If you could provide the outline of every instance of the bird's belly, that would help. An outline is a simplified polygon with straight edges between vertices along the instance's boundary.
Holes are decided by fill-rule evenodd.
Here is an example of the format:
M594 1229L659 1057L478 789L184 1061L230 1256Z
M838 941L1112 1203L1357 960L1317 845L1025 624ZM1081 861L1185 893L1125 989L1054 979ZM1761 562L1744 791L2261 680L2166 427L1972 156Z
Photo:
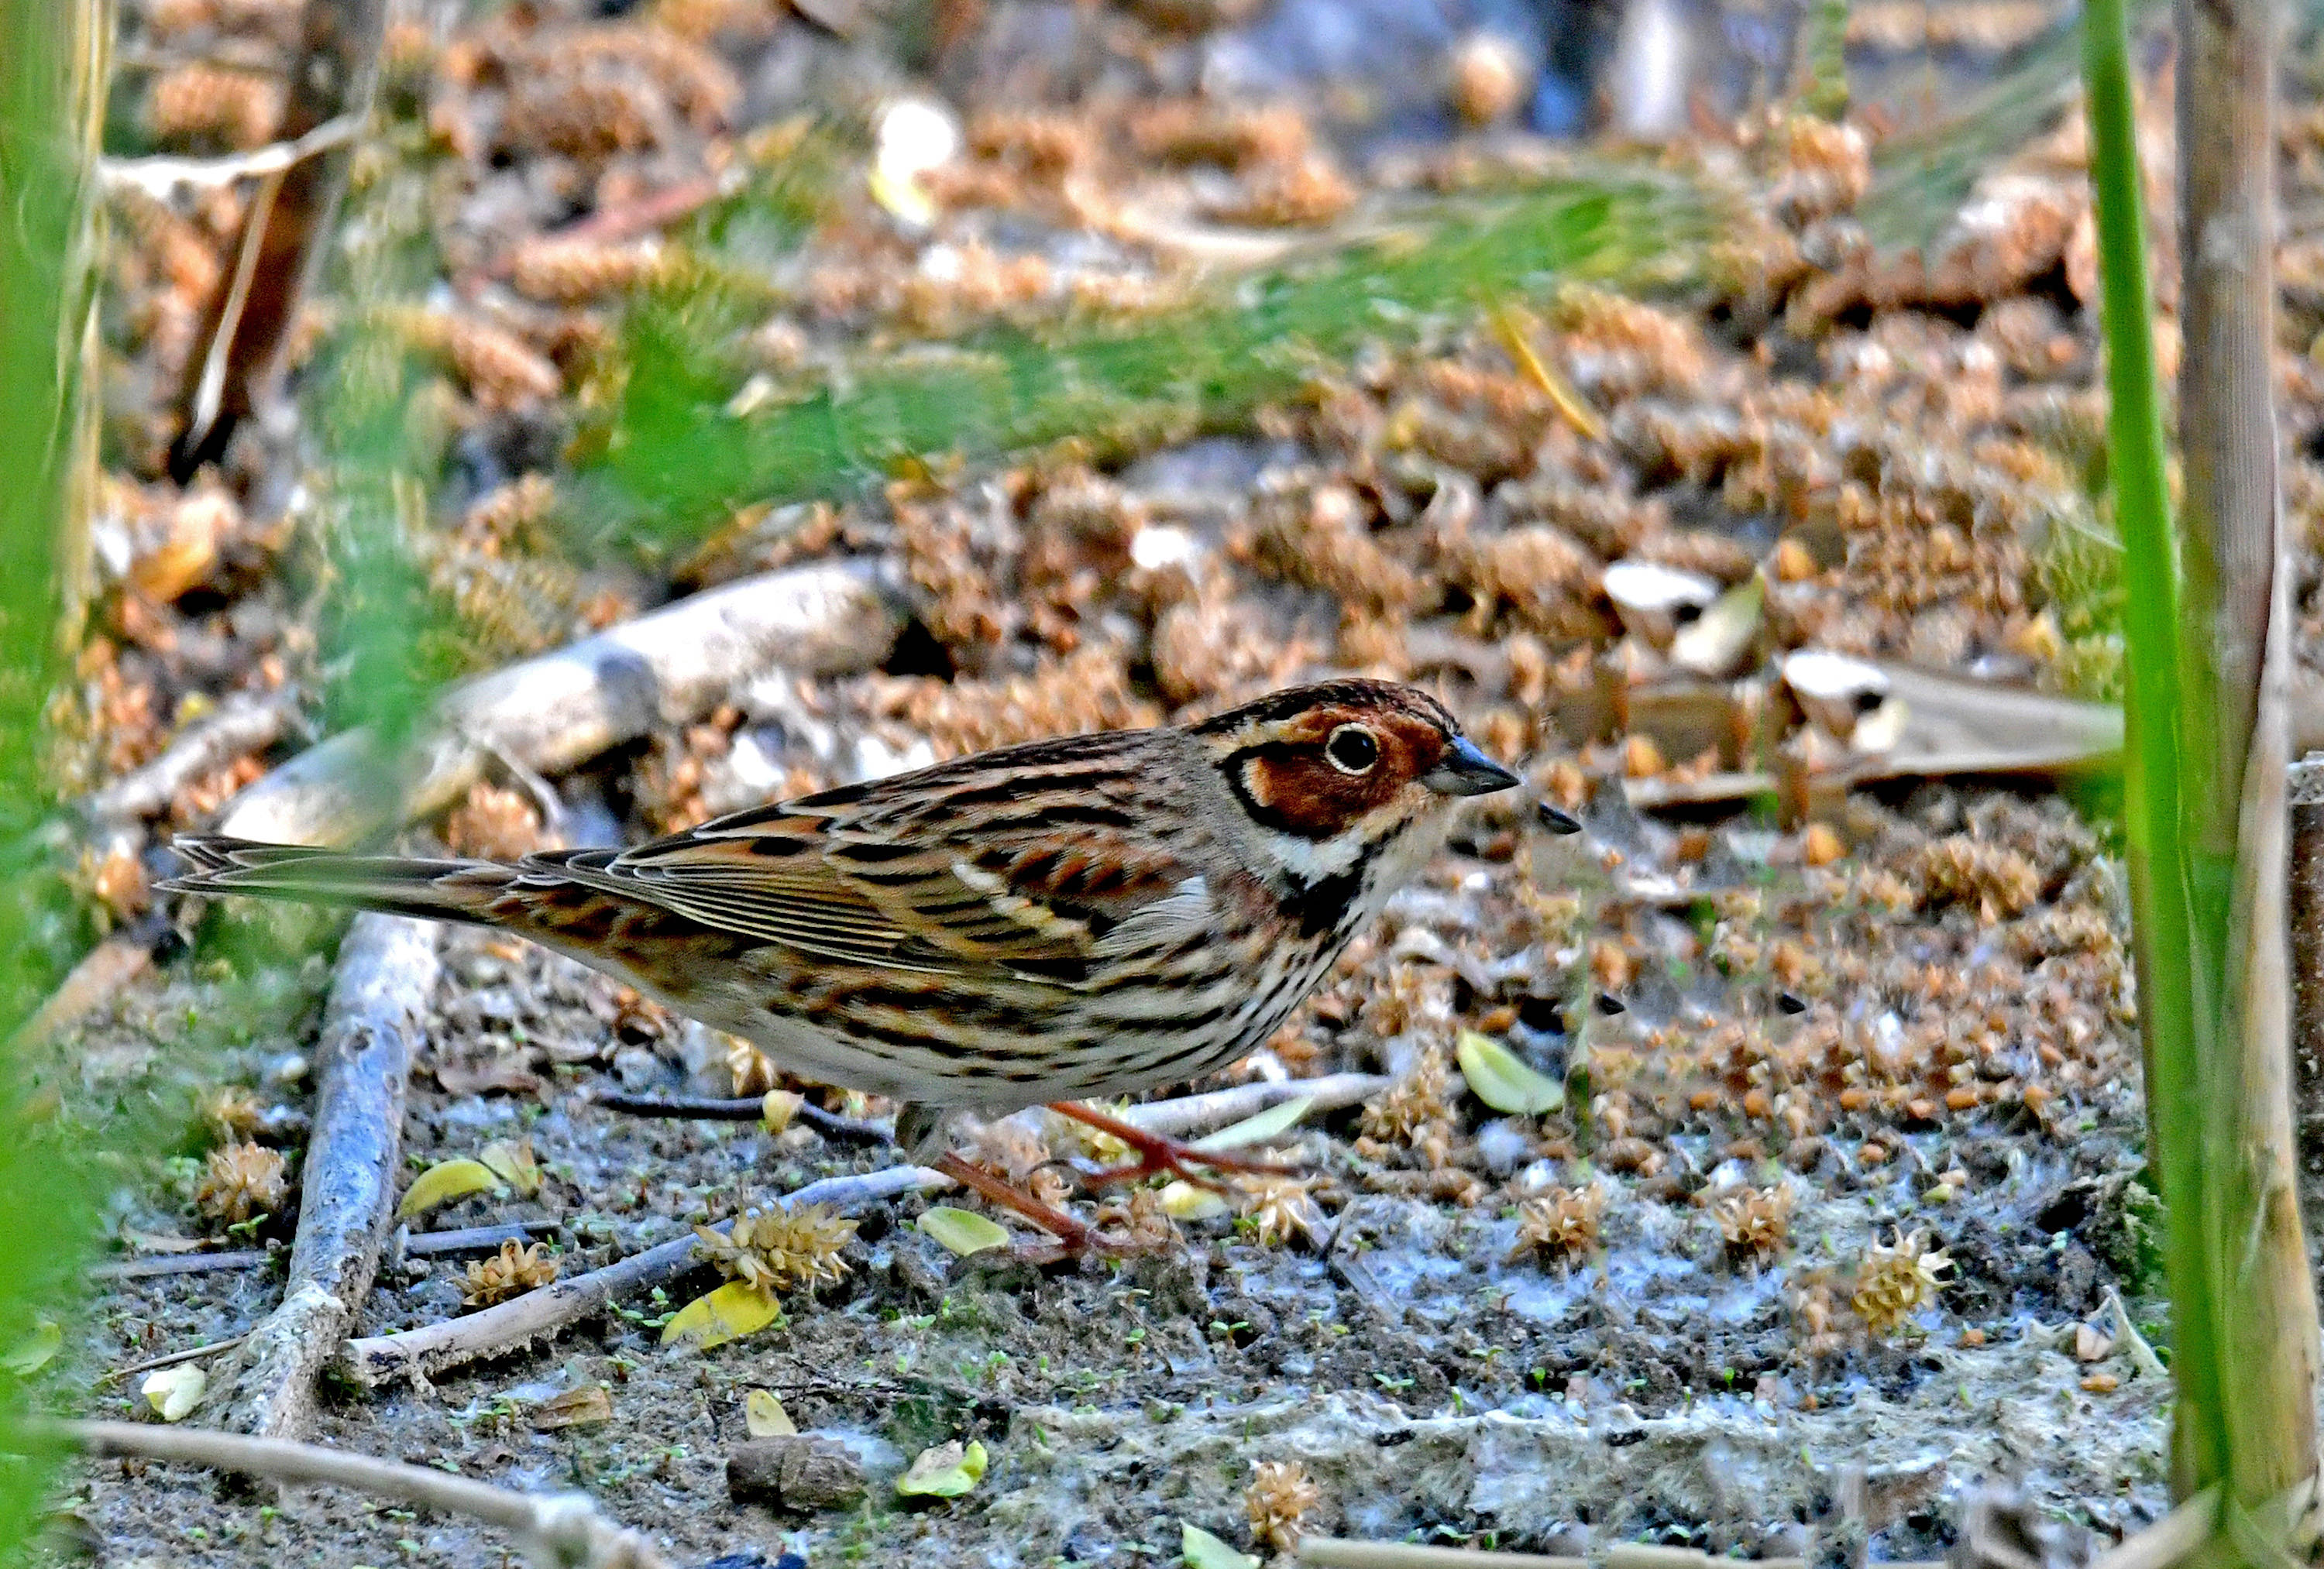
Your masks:
M1200 993L1159 1000L1167 1027L1154 1032L1128 1030L1118 1021L1091 1021L1090 1032L1105 1041L1109 1051L1089 1052L1088 1069L1068 1087L1058 1087L1050 1099L1132 1093L1156 1085L1200 1078L1228 1067L1263 1045L1322 980L1339 949L1275 948L1252 974L1222 986L1231 997L1211 1003Z
M708 1025L751 1041L787 1070L816 1081L934 1106L1005 1110L1058 1099L1130 1093L1217 1071L1260 1046L1322 979L1340 945L1277 945L1239 964L1222 962L1225 938L1180 950L1177 963L1137 975L1099 976L1089 988L1067 988L1034 982L965 983L958 977L836 972L745 974L724 986L659 999Z
M1076 994L1042 983L927 974L834 970L767 976L715 998L696 996L678 1005L706 1023L752 1041L788 1071L825 1083L934 1106L1010 1109L1057 1098L1056 1079L1070 1068L1081 1034Z

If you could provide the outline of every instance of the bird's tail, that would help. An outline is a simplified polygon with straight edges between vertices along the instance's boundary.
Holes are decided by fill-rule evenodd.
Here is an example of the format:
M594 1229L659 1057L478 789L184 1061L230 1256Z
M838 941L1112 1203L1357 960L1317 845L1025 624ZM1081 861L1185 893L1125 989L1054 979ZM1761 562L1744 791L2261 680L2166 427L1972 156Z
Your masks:
M268 844L215 835L178 836L172 846L193 868L158 885L164 890L213 895L243 895L337 905L420 918L485 924L497 923L493 908L519 875L514 869L484 860L431 859L352 854L324 849Z

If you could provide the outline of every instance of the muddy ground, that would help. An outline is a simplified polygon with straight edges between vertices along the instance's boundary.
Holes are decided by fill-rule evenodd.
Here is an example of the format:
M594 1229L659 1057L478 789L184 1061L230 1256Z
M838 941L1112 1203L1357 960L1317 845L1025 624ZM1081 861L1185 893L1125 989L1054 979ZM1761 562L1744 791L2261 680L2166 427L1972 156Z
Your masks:
M1515 1195L1586 1180L1573 1118L1498 1119L1471 1100L1447 1119L1471 1204L1413 1194L1419 1160L1358 1155L1363 1110L1324 1115L1295 1148L1322 1183L1314 1233L1268 1244L1231 1218L1185 1225L1184 1240L1145 1260L1033 1267L991 1253L957 1259L912 1225L924 1198L864 1211L842 1284L789 1302L787 1325L700 1354L664 1349L657 1327L671 1307L717 1282L708 1269L600 1324L420 1389L338 1395L321 1425L328 1441L531 1489L582 1485L693 1561L797 1547L816 1563L865 1550L908 1564L1173 1561L1182 1521L1240 1541L1253 1462L1298 1459L1323 1491L1308 1528L1551 1550L1637 1538L1764 1556L1798 1553L1848 1465L1938 1470L1930 1496L1872 1539L1876 1556L1935 1557L1951 1539L1947 1500L1981 1480L2016 1479L2049 1510L2111 1533L2131 1530L2160 1511L2166 1388L2120 1352L2078 1361L2073 1332L2127 1282L2133 1317L2157 1333L2125 1202L2140 1132L2116 1035L2107 1039L2113 1078L2045 1124L2017 1106L1772 1161L1701 1133L1672 1134L1660 1170L1607 1172L1599 1235L1570 1258L1519 1250ZM568 960L458 932L428 1041L432 1062L578 1056L532 1095L455 1096L417 1086L405 1134L414 1167L527 1136L547 1177L532 1202L478 1196L428 1217L431 1227L540 1219L576 1273L815 1179L884 1163L887 1154L835 1149L808 1129L638 1120L585 1102L613 1046L627 1085L684 1092L680 1065L620 1044L614 987ZM404 1519L327 1493L272 1506L167 1467L88 1469L79 1505L115 1562L488 1562L484 1536L460 1521ZM722 1470L752 1389L773 1390L800 1429L843 1440L863 1463L869 1502L803 1518L731 1504ZM122 1283L104 1298L88 1369L234 1335L272 1305L272 1270ZM1954 1262L1941 1292L1881 1338L1847 1323L1846 1280L1873 1243L1923 1230ZM1405 953L1458 935L1461 907L1521 871L1518 857L1578 853L1544 835L1496 860L1474 844L1388 919L1380 947ZM888 1487L919 1449L970 1436L986 1442L993 1468L967 1499L906 1509ZM381 1335L460 1312L457 1263L392 1271L365 1308L365 1332ZM1738 1182L1796 1194L1787 1234L1765 1263L1730 1248L1707 1202ZM2116 875L2070 817L2013 798L1977 798L2086 882ZM1958 906L1944 918L1886 922L1884 942L1923 964L2003 945ZM610 1424L537 1431L540 1403L586 1382L611 1393ZM124 1215L136 1230L190 1230L183 1209L149 1193ZM141 1018L162 1051L189 996L183 983ZM1930 789L1895 821L1959 813L1960 795ZM1357 1028L1340 1047L1358 1065L1395 1050ZM1818 1345L1805 1295L1821 1287L1838 1329ZM243 1053L262 1073L278 1041Z
M1240 9L1000 5L945 13L931 37L810 21L770 5L399 10L381 133L356 171L348 247L416 235L421 270L361 308L327 284L294 353L385 332L419 377L401 417L402 547L447 629L429 658L483 669L704 587L802 561L875 558L893 570L905 629L877 670L752 674L711 711L557 779L498 771L410 843L521 854L540 844L618 842L732 808L1030 736L1187 719L1333 668L1424 681L1526 788L1480 803L1423 885L1408 891L1266 1050L1222 1083L1357 1070L1394 1076L1370 1100L1309 1116L1280 1148L1308 1172L1126 1262L956 1257L915 1223L943 1195L859 1211L842 1276L784 1296L784 1321L702 1352L664 1347L660 1329L709 1267L544 1344L442 1376L429 1388L329 1388L321 1441L525 1489L583 1488L677 1562L1173 1563L1184 1524L1265 1552L1251 1515L1255 1466L1296 1460L1315 1487L1298 1529L1551 1551L1674 1543L1752 1558L1851 1550L1939 1557L1987 1484L2020 1486L2038 1511L2111 1538L2163 1509L2167 1349L2146 1191L2126 893L2108 800L2052 759L1997 779L1906 776L1837 790L1828 779L1896 745L1877 691L1834 716L1790 690L1784 659L1806 649L2102 702L2120 682L2104 509L2095 283L2077 120L2006 154L1923 261L1873 253L1855 213L1903 110L1796 113L1798 78L1740 40L1698 97L1664 171L1722 192L1721 218L1644 297L1508 279L1465 306L1310 368L1296 390L1185 429L1182 418L954 463L876 463L818 500L739 508L676 549L587 535L591 454L621 448L632 314L651 292L759 271L717 349L730 419L924 338L1142 317L1361 222L1375 202L1536 179L1566 154L1540 136L1564 102L1498 92L1465 9L1398 92L1351 96L1328 75L1234 86ZM240 1333L275 1305L337 927L166 901L167 838L294 753L299 726L189 782L129 838L93 849L75 876L91 930L161 909L170 917L151 968L88 1014L58 1053L72 1112L136 1131L107 1224L122 1266L194 1245L277 1250L240 1270L106 1279L45 1377L75 1409L150 1418L138 1381L105 1372ZM145 764L236 694L288 696L327 729L352 699L327 605L344 464L251 434L180 487L163 474L205 291L218 286L241 199L125 200L112 289L108 507L81 684L65 718L80 788ZM403 1135L414 1173L529 1140L540 1189L438 1208L417 1230L528 1220L568 1278L832 1174L895 1158L804 1127L654 1120L595 1104L592 1090L724 1096L786 1082L571 961L471 931L446 938ZM171 1465L85 1463L61 1501L106 1564L474 1564L503 1545L461 1522L319 1491L280 1500ZM238 39L236 82L179 63L127 89L123 151L213 151L264 140L286 6L154 6L140 34L164 61ZM2285 490L2303 553L2301 614L2317 642L2310 528L2323 497L2312 193L2324 127L2289 115ZM854 127L801 234L748 180L721 224L639 239L636 213L706 171L807 161L794 128L802 106ZM770 1390L800 1430L844 1445L861 1500L790 1512L730 1500L724 1460ZM882 103L936 91L965 133L909 200L862 179ZM464 1312L468 1262L390 1253L363 1331L377 1335ZM1563 1085L1561 1109L1504 1115L1455 1067L1465 1032ZM1987 73L2044 14L1939 6L1946 72ZM287 1154L291 1188L236 1223L207 1166L230 1142ZM931 1445L973 1437L990 1472L964 1496L906 1500L894 1481ZM1089 1163L1079 1142L1038 1120L969 1139L973 1154L1019 1170ZM1607 569L1650 564L1683 577L1682 627L1730 625L1707 655ZM1911 54L1887 10L1860 8L1852 56L1868 72ZM1877 1519L1850 1517L1848 1467L1871 1468ZM828 1109L875 1120L888 1108L803 1084ZM595 214L622 215L622 238L559 237Z

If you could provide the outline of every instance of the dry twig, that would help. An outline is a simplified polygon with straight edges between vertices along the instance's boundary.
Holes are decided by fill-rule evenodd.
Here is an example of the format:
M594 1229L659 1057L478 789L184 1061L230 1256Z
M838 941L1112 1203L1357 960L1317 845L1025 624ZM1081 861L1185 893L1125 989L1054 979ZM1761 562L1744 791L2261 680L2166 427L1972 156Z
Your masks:
M100 1389L140 1373L154 1371L233 1350L243 1343L244 1335L235 1335L218 1341L181 1348L133 1363L108 1370L98 1377L97 1385Z
M420 1019L438 974L436 924L369 913L358 916L342 946L318 1049L318 1083L313 1133L302 1175L302 1198L284 1299L275 1311L249 1332L237 1357L228 1424L266 1436L284 1436L301 1430L311 1414L317 1376L351 1328L370 1289L396 1196L404 1093L418 1043Z
M191 725L158 757L93 794L85 804L84 816L99 828L133 822L167 812L174 796L189 783L251 753L262 751L278 740L295 718L296 705L287 692L259 697L232 695L213 712Z
M511 1533L529 1562L546 1569L666 1569L667 1561L646 1538L604 1518L585 1494L539 1495L516 1492L427 1468L306 1444L190 1427L117 1422L68 1422L29 1426L27 1435L80 1448L92 1454L162 1460L230 1470L286 1482L327 1482L419 1507L462 1514Z
M557 1281L475 1315L397 1334L347 1342L337 1364L347 1376L369 1388L400 1376L423 1383L428 1376L547 1336L592 1313L616 1297L666 1283L698 1263L703 1243L690 1233L587 1274ZM784 1198L790 1207L820 1202L844 1211L914 1190L950 1185L950 1179L925 1168L899 1166L860 1176L830 1179L807 1186Z
M107 1262L91 1267L92 1278L106 1280L134 1280L181 1274L225 1272L261 1267L274 1254L255 1249L187 1253ZM400 1251L406 1257L424 1257L474 1251L489 1252L510 1241L525 1242L536 1233L556 1229L549 1223L521 1221L420 1234L404 1239Z
M1358 1073L1341 1073L1313 1078L1248 1084L1164 1101L1135 1105L1121 1113L1122 1119L1149 1133L1178 1138L1222 1127L1277 1105L1303 1097L1312 1099L1314 1110L1332 1110L1360 1103L1388 1087L1392 1081L1388 1077Z
M1312 1100L1315 1110L1328 1110L1360 1103L1392 1083L1384 1076L1344 1073L1311 1079L1250 1084L1167 1100L1133 1105L1120 1114L1123 1119L1146 1131L1177 1138L1218 1128L1302 1096ZM636 1096L616 1091L600 1091L591 1096L592 1103L622 1114L696 1120L754 1121L764 1115L764 1096L710 1097ZM885 1127L843 1117L804 1104L792 1115L840 1142L892 1142Z
M437 726L409 759L386 757L370 730L347 731L297 756L243 792L223 814L218 831L244 838L313 844L351 842L384 825L438 811L466 794L496 755L540 775L560 774L660 724L690 721L752 681L778 670L820 676L862 673L884 660L904 622L903 604L883 567L849 561L811 565L737 581L455 688L438 704ZM378 788L382 779L409 781L401 793Z
M363 126L363 115L343 113L302 135L226 157L201 158L162 156L101 160L99 177L109 190L135 188L164 200L179 187L217 188L243 179L279 173L309 158L354 141Z
M168 925L158 913L151 913L133 925L113 933L83 956L63 981L18 1032L9 1049L19 1052L53 1040L108 999L118 996L151 966L152 948Z

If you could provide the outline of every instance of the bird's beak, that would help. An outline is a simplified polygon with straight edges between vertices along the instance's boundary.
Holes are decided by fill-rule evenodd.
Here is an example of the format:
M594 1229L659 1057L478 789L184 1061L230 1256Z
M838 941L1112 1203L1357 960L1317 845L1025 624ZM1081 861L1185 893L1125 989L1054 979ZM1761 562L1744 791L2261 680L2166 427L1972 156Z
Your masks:
M1486 794L1513 787L1520 782L1515 774L1492 760L1466 738L1455 737L1449 741L1436 766L1421 777L1421 784L1441 794L1462 796Z

